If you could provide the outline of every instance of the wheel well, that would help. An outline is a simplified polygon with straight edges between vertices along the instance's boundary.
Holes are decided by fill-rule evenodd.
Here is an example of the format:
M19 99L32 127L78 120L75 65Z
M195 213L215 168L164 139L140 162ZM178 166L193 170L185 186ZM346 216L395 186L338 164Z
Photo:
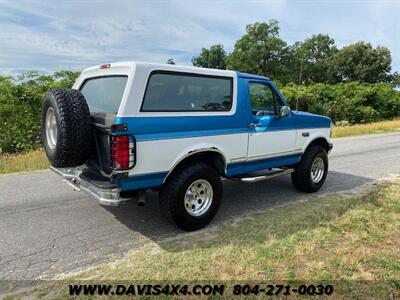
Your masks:
M322 138L318 138L312 141L307 147L307 148L311 146L312 145L317 145L322 147L327 153L329 150L329 145L328 141L324 138L320 137Z
M215 168L221 176L225 176L225 170L226 164L225 159L221 153L215 150L205 150L205 151L189 153L188 156L183 159L176 165L173 168L167 175L164 181L168 180L168 177L179 171L186 166L196 161L200 161L209 164Z

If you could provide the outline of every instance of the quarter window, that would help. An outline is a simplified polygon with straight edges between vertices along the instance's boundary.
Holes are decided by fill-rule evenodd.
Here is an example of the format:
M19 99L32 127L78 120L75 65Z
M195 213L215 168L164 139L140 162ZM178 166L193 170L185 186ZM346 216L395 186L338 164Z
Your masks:
M141 110L145 112L169 112L192 111L229 111L232 106L232 78L226 77L195 75L180 73L167 73L157 72L151 74L147 86Z

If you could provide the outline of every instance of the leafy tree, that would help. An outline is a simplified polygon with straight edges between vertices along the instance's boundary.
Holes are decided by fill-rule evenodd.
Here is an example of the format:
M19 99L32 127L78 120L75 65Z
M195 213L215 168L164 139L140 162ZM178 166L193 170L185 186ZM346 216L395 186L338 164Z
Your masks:
M393 87L397 88L400 87L400 74L398 72L394 72L394 73L390 75L390 81L393 86Z
M215 44L217 45L212 45L209 49L205 48L202 48L200 55L197 57L193 57L192 59L192 63L194 66L206 68L222 69L226 69L226 53L222 44Z
M338 50L332 37L325 34L315 34L301 42L297 42L288 46L279 36L278 20L271 20L267 22L257 22L246 26L246 33L236 41L233 52L227 55L222 44L212 45L209 49L203 48L199 56L191 58L194 66L224 69L230 69L267 76L284 85L293 82L309 85L313 83L328 83L332 84L342 82L355 81L371 83L386 82L390 83L395 87L399 86L399 75L395 73L391 74L391 58L389 49L380 46L373 48L370 43L360 42L353 44Z
M316 63L324 59L332 57L337 51L334 39L330 38L329 35L319 34L315 34L311 36L313 37L308 38L302 43L301 48L307 59L311 63Z
M59 87L63 87L68 88L72 87L74 83L79 76L80 75L80 71L74 72L75 71L62 70L60 71L58 71L53 74L54 81L57 82Z
M342 81L356 81L372 83L382 82L386 82L390 81L391 61L391 56L388 48L379 46L374 49L370 43L362 42L359 42L343 47L339 52L335 54L333 61L333 71L338 78Z
M301 75L301 81L304 82L304 66L305 62L304 56L301 51L302 42L295 42L294 44L287 47L283 49L280 61L280 67L279 74L271 76L276 81L282 84L287 84L293 82L298 83Z
M275 78L285 72L282 69L282 61L286 51L286 44L283 40L279 38L279 30L278 21L272 20L268 23L263 22L261 23L257 22L246 26L246 34L241 37L235 44L234 50L227 58L227 68L271 77Z
M174 65L177 63L175 63L173 58L169 58L166 62L166 64Z
M302 81L306 83L313 82L334 82L338 80L332 76L331 68L332 64L332 58L338 51L335 45L335 41L327 35L321 34L315 34L311 37L306 39L298 49L296 54L298 59L302 65Z

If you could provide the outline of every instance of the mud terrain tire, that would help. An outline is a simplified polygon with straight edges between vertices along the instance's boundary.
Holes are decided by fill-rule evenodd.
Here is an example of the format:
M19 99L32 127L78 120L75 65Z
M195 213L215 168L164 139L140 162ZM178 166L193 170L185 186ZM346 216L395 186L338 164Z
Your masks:
M53 166L58 168L67 167L74 167L84 164L88 156L93 143L92 127L89 108L83 95L77 90L61 88L53 88L46 95L42 106L41 119L41 136L46 155Z

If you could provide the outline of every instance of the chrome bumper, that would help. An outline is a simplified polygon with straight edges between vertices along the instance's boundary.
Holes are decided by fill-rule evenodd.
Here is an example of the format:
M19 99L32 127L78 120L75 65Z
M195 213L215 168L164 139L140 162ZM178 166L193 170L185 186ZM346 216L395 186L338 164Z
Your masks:
M91 182L80 177L83 170L79 167L75 168L56 168L51 166L50 169L64 179L64 182L71 186L75 191L80 191L82 190L97 200L101 205L108 206L118 206L122 201L120 197L121 188L102 188L96 185Z

